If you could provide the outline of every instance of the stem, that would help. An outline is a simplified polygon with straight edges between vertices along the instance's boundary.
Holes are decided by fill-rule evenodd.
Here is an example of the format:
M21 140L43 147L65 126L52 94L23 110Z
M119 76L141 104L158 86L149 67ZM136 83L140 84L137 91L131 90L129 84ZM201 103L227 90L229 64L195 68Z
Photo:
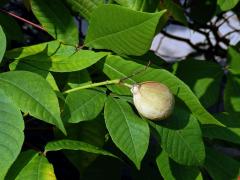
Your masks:
M28 24L32 25L34 27L46 32L46 30L42 27L41 26L34 23L19 16L15 14L2 9L0 9L0 13L1 12L8 14L8 15L13 17Z
M67 94L73 92L83 89L91 88L105 85L116 84L121 84L130 88L133 86L131 85L126 83L122 83L121 80L122 79L117 79L113 80L109 80L97 83L90 84L83 86L82 86L68 90L64 92L63 93L63 94Z

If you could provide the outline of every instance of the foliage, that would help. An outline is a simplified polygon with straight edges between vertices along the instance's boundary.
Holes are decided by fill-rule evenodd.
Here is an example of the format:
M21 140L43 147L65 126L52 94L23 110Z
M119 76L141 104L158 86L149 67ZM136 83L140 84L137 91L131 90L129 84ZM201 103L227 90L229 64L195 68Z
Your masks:
M239 154L240 132L240 53L239 45L230 45L228 38L219 35L217 26L208 22L214 17L225 22L224 13L228 11L238 14L239 0L205 0L200 2L187 1L181 2L168 0L159 1L149 0L111 0L107 1L85 0L25 0L23 10L31 14L32 22L6 11L12 0L0 2L0 142L0 179L64 179L53 156L60 154L57 158L66 159L80 174L80 178L90 178L97 179L98 174L91 173L96 171L100 172L107 168L110 179L127 177L133 179L191 179L237 179L240 172ZM169 119L154 123L138 114L132 102L132 96L129 85L147 81L155 81L165 84L175 96L175 109ZM149 51L153 38L160 31L164 36L188 43L196 52L183 60L169 63ZM187 27L206 36L206 44L194 44L189 40L169 34L165 27L172 23ZM50 132L38 133L39 136L48 139L39 146L37 138L29 142L31 134L29 122L34 121L36 129L44 127ZM23 27L27 26L39 40L35 43L26 41L28 33ZM85 36L79 27L83 21L87 21L89 26ZM210 8L209 15L201 19L205 8ZM238 153L237 157L227 151L229 146ZM215 37L216 45L209 39L210 33ZM200 54L205 60L197 60ZM221 47L221 43L225 44L226 48ZM20 20L24 24L16 23ZM60 165L65 169L65 164ZM151 64L147 65L150 59Z

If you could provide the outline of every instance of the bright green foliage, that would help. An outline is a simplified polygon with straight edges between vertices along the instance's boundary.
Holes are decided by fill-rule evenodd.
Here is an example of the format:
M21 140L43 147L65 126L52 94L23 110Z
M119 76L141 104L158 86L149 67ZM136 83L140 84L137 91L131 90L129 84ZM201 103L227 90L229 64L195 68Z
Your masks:
M91 120L97 117L98 114L102 111L105 101L106 97L105 92L101 92L101 90L82 90L80 91L74 92L69 94L66 99L66 103L64 109L64 115L66 120L70 123L77 123L81 121L84 121Z
M205 151L200 128L196 119L188 112L184 110L180 109L176 107L174 112L170 119L168 119L168 124L163 126L153 124L154 128L155 128L159 135L161 147L166 151L171 158L180 164L191 166L195 166L203 164L205 157Z
M84 17L85 19L90 20L91 15L95 8L100 5L103 4L104 4L104 0L64 0L66 3L71 9L71 10Z
M70 150L79 150L88 152L96 154L98 154L115 157L117 158L116 156L100 148L87 143L81 141L71 140L63 139L65 140L61 140L50 142L46 145L45 149L45 153L49 152L50 151L55 151L67 149Z
M12 72L0 73L0 86L7 94L13 98L15 103L19 106L22 111L28 113L33 116L44 121L57 126L60 130L65 131L63 124L60 117L60 112L57 98L47 81L40 76L30 72L24 71L14 71Z
M1 89L0 91L0 143L0 160L1 158L0 165L0 179L4 179L5 176L8 170L13 163L16 159L21 150L24 138L24 134L23 132L24 126L24 122L20 111L16 106L10 97L8 97Z
M24 152L24 158L27 158L25 159L21 158L15 163L18 163L18 168L23 164L22 168L18 173L14 179L15 180L29 179L34 180L56 180L56 175L55 177L54 170L52 164L49 163L46 157L41 154L35 153L37 152L34 153L30 151L31 152ZM9 178L9 179L13 179L14 178ZM25 161L28 160L28 162ZM15 169L12 170L15 171ZM22 160L21 162L19 161ZM11 173L10 176L11 177Z
M233 74L240 74L240 60L239 62L240 56L240 52L236 49L238 48L231 47L230 46L228 50L228 54L229 68L228 66L229 71Z
M231 9L235 7L239 1L240 0L217 0L217 3L220 8L222 11L226 11Z
M5 35L1 26L0 27L0 44L1 42L0 47L0 62L1 62L6 49L6 39Z
M227 156L222 153L217 152L217 151L210 148L206 148L207 156L206 155L206 160L204 166L209 173L212 178L215 179L219 180L232 179L236 179L239 177L240 171L240 165L239 161L237 161Z
M56 72L69 72L81 70L86 68L94 64L108 54L107 52L101 52L97 53L89 50L79 50L81 51L77 51L70 55L62 55L56 54L49 56L45 51L35 55L25 57L25 58L21 59L17 59L12 66L18 66L19 63L24 63L40 68L44 70Z
M120 6L114 5L103 5L96 9L93 13L91 19L89 28L85 42L85 45L91 47L98 49L108 49L113 51L119 54L136 55L142 55L148 51L151 45L152 40L155 34L155 31L161 17L165 11L163 11L156 13L146 13L134 11Z
M125 6L129 8L134 10L141 11L154 12L156 10L156 6L159 2L155 0L115 0L117 3L123 6Z
M106 125L111 137L113 141L116 145L118 147L134 162L138 169L140 169L141 162L146 152L148 147L149 137L149 128L147 122L138 117L131 109L130 105L124 101L120 99L116 99L109 96L106 102L104 113Z
M50 0L52 1L44 0L32 0L31 2L31 6L34 14L40 22L45 30L53 37L64 43L73 45L77 45L78 43L78 30L73 18L66 7L65 7L61 1L57 0Z

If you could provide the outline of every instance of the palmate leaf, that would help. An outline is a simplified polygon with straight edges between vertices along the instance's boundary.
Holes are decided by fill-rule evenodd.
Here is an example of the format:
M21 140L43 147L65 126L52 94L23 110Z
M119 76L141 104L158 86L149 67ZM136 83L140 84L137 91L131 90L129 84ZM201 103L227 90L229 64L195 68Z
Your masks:
M33 116L48 123L55 125L63 132L65 133L65 129L63 125L62 121L60 117L60 113L58 101L56 95L46 80L40 76L34 73L25 71L10 71L12 72L0 73L0 86L6 93L8 95L13 98L15 103L19 106L22 111L28 113Z
M82 141L78 141L74 140L62 139L64 140L59 140L50 142L46 145L45 149L45 153L49 152L50 151L67 150L79 150L91 153L103 155L109 156L117 158L117 156L116 156L111 153L100 148Z
M135 164L138 169L140 169L141 162L148 148L149 138L150 134L149 129L147 122L138 117L132 110L129 104L123 100L119 99L115 99L109 96L106 102L104 113L105 120L106 126L113 141L119 149L127 155Z
M202 165L205 158L205 151L200 127L197 121L192 114L186 110L176 107L172 115L166 124L163 125L151 123L151 125L155 128L159 135L161 147L166 151L171 158L180 164L192 166Z
M117 5L103 5L94 10L92 15L87 35L85 42L85 45L91 47L98 49L108 49L120 54L133 55L142 55L149 50L153 38L155 34L156 28L162 15L163 15L165 11L163 11L156 13L146 13L134 11Z
M0 27L0 64L1 62L3 57L6 49L6 37L1 26Z
M71 93L67 96L64 109L64 113L63 115L67 122L72 123L77 123L81 121L86 121L91 120L97 117L97 116L102 110L103 109L106 97L105 92L98 91L98 90L85 89L83 90Z
M205 168L213 179L222 180L231 179L235 179L239 178L240 170L240 163L237 161L227 156L222 153L217 152L217 151L210 148L206 148L207 156L206 155L206 160L204 166Z
M52 1L44 0L32 0L31 3L32 10L37 19L39 20L45 30L53 37L64 43L73 45L77 45L79 40L78 39L78 30L73 18L68 10L61 1L57 0L50 0Z
M6 180L20 180L24 179L39 180L56 180L56 178L52 164L49 163L46 157L31 150L21 153L20 155L8 173Z
M16 159L21 150L24 138L24 131L23 133L24 126L24 122L20 111L16 106L12 100L0 89L0 160L0 179L4 179L4 177L10 167Z
M200 172L200 170L195 167L186 166L180 165L171 160L168 155L165 151L161 151L161 152L157 158L156 157L156 162L159 170L164 179L165 180L190 180L194 179L198 180L202 180L202 176Z
M72 11L76 12L80 15L84 17L85 19L90 20L91 15L94 9L98 6L102 4L104 4L104 0L64 0L66 4L70 7Z
M239 0L217 0L217 3L220 8L222 11L226 11L232 9L233 8L238 4Z
M198 99L186 84L169 72L163 69L157 69L149 67L144 71L145 72L127 79L129 80L125 81L132 84L139 82L150 81L155 81L160 82L168 86L172 92L184 102L192 112L195 117L203 124L201 125L215 127L208 131L204 131L203 136L211 138L224 139L224 140L232 142L233 138L227 133L221 133L217 130L228 132L232 131L231 128L228 128L220 122L214 117L209 113L204 108L201 104ZM145 66L131 61L125 60L118 56L108 56L108 57L103 65L103 71L110 79L125 78L137 71L141 69L145 69ZM122 94L130 94L129 88L123 88L119 85L115 85L115 88L120 89L118 92L122 92ZM236 139L233 140L236 142Z

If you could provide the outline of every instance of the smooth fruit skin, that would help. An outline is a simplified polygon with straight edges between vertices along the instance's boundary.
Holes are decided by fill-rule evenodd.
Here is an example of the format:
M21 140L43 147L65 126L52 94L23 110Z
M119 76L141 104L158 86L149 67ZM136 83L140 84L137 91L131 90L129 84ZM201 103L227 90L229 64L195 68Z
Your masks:
M144 82L140 84L136 84L132 87L131 91L133 94L133 98L134 104L139 113L144 117L151 120L162 120L167 118L172 113L174 106L175 101L174 98L173 94L171 92L168 87L163 84L156 82L148 81L150 82Z

